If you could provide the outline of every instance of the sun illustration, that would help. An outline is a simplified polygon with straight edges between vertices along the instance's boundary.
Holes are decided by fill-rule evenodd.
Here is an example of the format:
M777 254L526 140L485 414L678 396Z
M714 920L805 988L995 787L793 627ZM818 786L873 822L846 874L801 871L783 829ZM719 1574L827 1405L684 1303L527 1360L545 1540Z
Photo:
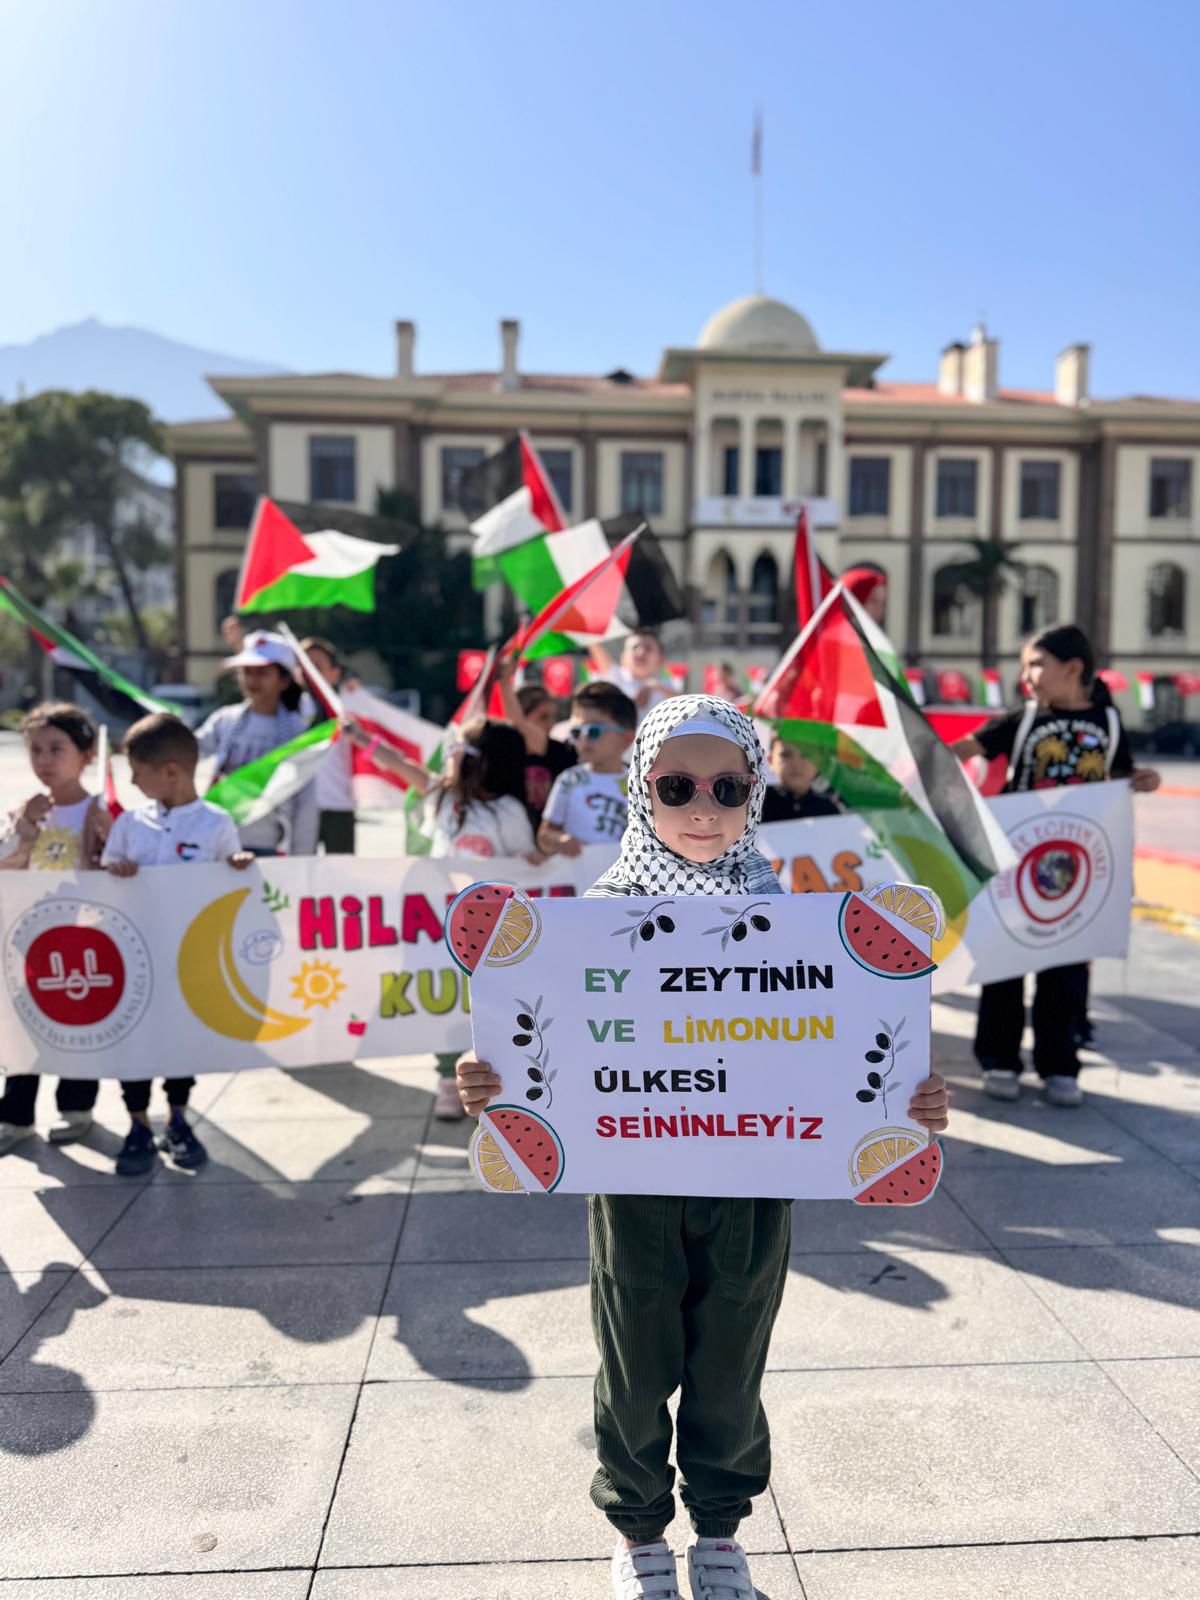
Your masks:
M315 1006L328 1008L337 1000L347 987L341 980L340 970L331 964L317 960L310 963L304 962L299 972L291 976L292 987L291 998L302 1001L306 1011Z

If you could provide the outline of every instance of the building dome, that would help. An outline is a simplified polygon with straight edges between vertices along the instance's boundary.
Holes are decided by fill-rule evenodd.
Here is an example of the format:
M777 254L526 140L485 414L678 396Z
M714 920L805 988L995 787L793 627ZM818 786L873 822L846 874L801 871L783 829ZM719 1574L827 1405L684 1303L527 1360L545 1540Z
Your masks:
M767 356L803 356L817 354L820 348L810 325L802 315L782 302L761 294L741 298L718 311L706 324L698 340L698 349L730 354L739 353Z

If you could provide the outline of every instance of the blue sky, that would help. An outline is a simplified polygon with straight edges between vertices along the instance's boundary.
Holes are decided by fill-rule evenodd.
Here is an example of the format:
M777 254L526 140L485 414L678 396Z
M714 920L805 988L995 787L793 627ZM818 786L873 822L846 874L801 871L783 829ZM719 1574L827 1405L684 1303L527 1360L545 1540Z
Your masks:
M1105 0L789 3L630 0L431 4L352 0L0 0L0 96L7 135L0 150L0 344L22 340L90 314L296 369L389 370L394 317L417 320L419 368L494 367L500 316L519 316L527 370L653 370L664 345L691 343L710 312L753 287L749 145L755 104L765 116L766 289L805 311L825 347L890 352L889 378L933 378L938 350L983 313L1001 343L1001 383L1049 388L1056 351L1073 340L1092 341L1094 391L1200 395L1200 98L1195 91L1200 9L1188 0L1116 5Z

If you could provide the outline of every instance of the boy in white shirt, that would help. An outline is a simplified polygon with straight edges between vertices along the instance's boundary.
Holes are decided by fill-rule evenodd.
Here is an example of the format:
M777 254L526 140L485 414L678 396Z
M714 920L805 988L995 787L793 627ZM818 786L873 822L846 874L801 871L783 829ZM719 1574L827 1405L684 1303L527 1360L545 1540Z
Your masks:
M124 745L134 782L151 804L121 813L114 824L100 863L116 877L133 877L140 868L223 861L240 870L254 863L254 853L242 848L236 824L226 811L199 798L194 783L199 754L196 737L180 718L159 712L143 718L128 731ZM131 1129L116 1160L116 1173L125 1176L142 1176L154 1165L159 1147L168 1152L177 1166L194 1170L208 1161L207 1152L187 1121L186 1110L194 1077L163 1080L170 1113L164 1135L157 1148L148 1118L151 1080L123 1081L120 1088L131 1119Z
M572 699L572 722L567 735L574 743L580 764L560 774L553 785L537 835L538 847L546 854L578 855L584 845L602 843L618 846L624 834L628 816L626 755L635 737L639 714L633 700L610 682L603 681L585 684Z

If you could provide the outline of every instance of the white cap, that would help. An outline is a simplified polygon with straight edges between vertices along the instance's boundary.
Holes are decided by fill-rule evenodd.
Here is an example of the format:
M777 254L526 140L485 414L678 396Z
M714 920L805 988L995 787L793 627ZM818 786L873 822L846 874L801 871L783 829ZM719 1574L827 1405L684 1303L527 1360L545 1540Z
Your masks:
M245 666L261 666L276 665L289 674L295 671L296 662L292 648L281 635L264 630L250 632L244 638L242 651L223 660L222 666L227 669Z
M714 716L707 714L700 714L686 720L673 728L664 738L663 743L673 738L686 735L701 734L720 738L741 747L741 742L734 731Z

